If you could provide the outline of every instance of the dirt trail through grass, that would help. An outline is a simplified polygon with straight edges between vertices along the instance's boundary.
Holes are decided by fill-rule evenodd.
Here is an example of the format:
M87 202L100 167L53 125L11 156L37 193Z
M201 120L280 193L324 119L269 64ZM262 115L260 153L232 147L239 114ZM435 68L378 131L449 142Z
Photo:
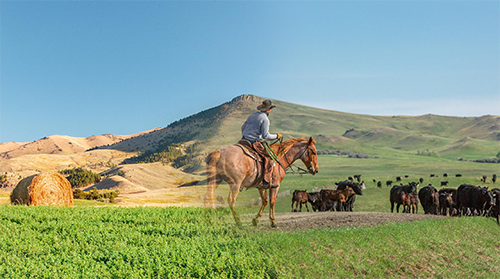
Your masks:
M430 219L433 218L451 218L442 216L415 214L393 213L369 212L292 212L288 213L276 213L276 222L277 220L279 230L290 230L305 229L328 228L351 227L372 226L394 222L410 222ZM261 220L259 226L268 227L271 225L264 214Z

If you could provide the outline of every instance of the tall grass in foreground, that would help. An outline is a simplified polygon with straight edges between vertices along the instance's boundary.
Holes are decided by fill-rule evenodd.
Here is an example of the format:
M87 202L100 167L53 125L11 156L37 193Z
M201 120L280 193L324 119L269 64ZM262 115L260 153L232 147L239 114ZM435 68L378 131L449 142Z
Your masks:
M194 278L279 278L302 277L312 278L381 277L436 277L455 278L476 277L491 278L500 277L500 229L492 219L480 218L457 218L360 228L322 229L293 232L285 232L247 226L240 228L235 226L233 222L226 223L229 212L225 209L213 212L198 208L124 208L108 207L104 208L86 207L63 208L45 207L18 207L3 205L0 209L0 278Z

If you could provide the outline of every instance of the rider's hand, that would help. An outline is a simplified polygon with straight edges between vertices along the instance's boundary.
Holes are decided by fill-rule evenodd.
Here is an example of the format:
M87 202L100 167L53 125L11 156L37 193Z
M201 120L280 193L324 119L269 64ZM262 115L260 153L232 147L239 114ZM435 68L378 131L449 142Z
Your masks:
M277 140L282 140L283 139L283 135L279 133L277 135Z

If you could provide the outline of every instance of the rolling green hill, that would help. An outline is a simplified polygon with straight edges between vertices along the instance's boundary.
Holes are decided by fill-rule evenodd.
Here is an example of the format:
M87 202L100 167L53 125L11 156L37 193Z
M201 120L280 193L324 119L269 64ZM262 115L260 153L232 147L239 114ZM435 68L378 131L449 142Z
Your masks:
M496 157L500 150L500 117L489 115L478 117L454 117L433 115L411 116L376 116L347 113L310 107L277 100L272 101L277 106L270 115L271 132L295 137L312 136L317 139L317 149L351 151L372 156L396 158L400 155L416 155L433 156L450 159L476 159ZM135 158L137 162L173 147L181 149L188 157L181 161L180 165L200 164L204 156L221 145L237 143L241 136L240 127L250 113L254 112L264 98L252 95L241 95L219 106L211 108L175 122L161 129L105 147L127 151L140 151L140 155ZM188 148L196 143L196 148Z

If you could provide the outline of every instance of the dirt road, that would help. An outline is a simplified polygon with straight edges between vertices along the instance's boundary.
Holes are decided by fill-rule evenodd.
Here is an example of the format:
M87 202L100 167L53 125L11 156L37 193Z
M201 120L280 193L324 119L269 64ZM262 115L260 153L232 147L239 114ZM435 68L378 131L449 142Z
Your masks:
M292 212L288 213L276 213L276 220L279 230L295 230L321 228L337 228L346 226L350 227L371 226L393 222L409 222L429 219L434 218L449 218L449 217L430 215L414 214L392 213L368 212ZM268 215L264 215L260 221L259 226L269 227L270 223L268 219Z

